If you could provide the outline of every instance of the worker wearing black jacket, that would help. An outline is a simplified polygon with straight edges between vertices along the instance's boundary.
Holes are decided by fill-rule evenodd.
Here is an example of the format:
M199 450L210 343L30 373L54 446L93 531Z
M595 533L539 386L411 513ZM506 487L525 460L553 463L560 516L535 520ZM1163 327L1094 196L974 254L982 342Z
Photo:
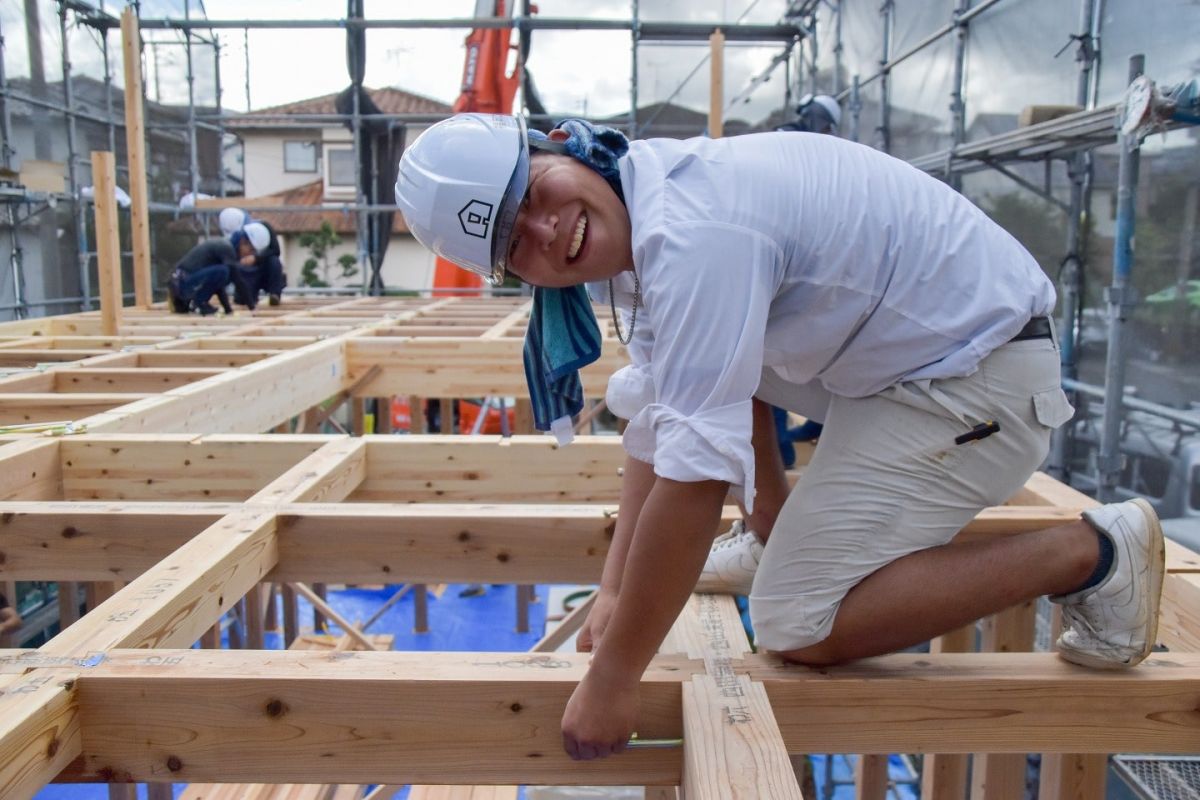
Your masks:
M237 251L238 263L231 273L235 289L234 301L251 309L256 307L260 293L264 291L268 294L269 304L273 306L279 305L282 292L286 284L286 275L280 258L281 250L277 234L268 223L254 220L230 235L230 240Z
M237 263L237 256L233 246L227 239L221 238L204 241L194 247L176 264L168 283L168 292L174 313L188 313L193 310L203 315L215 314L216 310L209 302L215 294L226 313L233 313L226 290L230 277L230 271Z

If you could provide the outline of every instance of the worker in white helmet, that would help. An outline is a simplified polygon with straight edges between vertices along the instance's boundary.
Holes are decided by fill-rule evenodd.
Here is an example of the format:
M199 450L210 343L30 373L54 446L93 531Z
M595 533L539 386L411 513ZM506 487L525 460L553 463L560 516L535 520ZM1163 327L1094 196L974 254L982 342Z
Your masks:
M697 582L729 492L749 506L778 504L776 522L759 560L747 551L752 621L758 647L804 664L823 665L902 649L1045 593L1063 607L1064 631L1057 644L1063 659L1095 667L1128 667L1142 661L1154 645L1165 547L1152 507L1140 500L1101 507L1054 529L964 543L951 540L979 511L1012 498L1042 461L1053 429L1073 415L1060 384L1058 348L1052 334L1053 286L1026 250L971 203L942 183L883 153L835 137L766 133L719 139L614 141L613 132L580 122L550 134L562 153L530 141L519 119L462 114L428 129L407 151L400 164L396 199L414 235L433 250L493 279L509 273L539 287L570 287L586 281L608 293L632 362L611 378L607 396L611 410L629 421L622 440L627 452L620 507L596 602L578 639L594 655L566 708L562 722L565 748L573 758L599 758L624 749L639 716L639 679ZM769 422L754 424L754 396L826 423L813 459L791 492L764 483L782 480L778 459L756 458L755 439L774 436Z
M252 221L250 215L242 209L233 207L228 207L223 209L218 216L218 225L223 235L227 237L231 237L248 223Z
M218 218L219 225L223 233L238 251L239 261L238 266L231 270L231 278L234 284L234 301L253 310L256 306L261 293L266 292L271 306L280 305L283 290L286 286L286 272L281 260L281 249L278 237L273 227L265 221L255 220L242 209L230 207L222 210ZM265 231L267 243L253 242L247 235L252 227L259 231Z
M841 109L836 99L829 95L821 94L817 95L805 94L796 106L796 116L794 120L777 127L777 131L807 132L837 135L841 119Z

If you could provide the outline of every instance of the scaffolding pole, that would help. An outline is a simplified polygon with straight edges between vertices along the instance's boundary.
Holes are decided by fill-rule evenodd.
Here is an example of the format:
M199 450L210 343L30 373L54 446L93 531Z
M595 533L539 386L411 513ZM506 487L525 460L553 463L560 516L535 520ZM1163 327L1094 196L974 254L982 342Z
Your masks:
M955 46L953 80L951 95L950 109L952 117L951 135L952 139L952 150L960 145L965 139L965 103L963 90L965 77L965 56L969 25L969 21L964 21L964 17L969 8L970 0L958 0L954 11L955 27ZM961 191L962 182L961 175L957 173L950 173L948 183L956 191Z
M880 83L879 125L877 131L877 148L886 154L891 152L890 112L890 70L889 57L894 16L894 0L884 0L881 6L882 24L882 38L879 79Z
M65 4L59 4L59 15L61 46L61 64L66 111L65 116L66 124L67 162L69 190L74 202L72 214L76 244L76 259L81 293L85 298L91 294L85 206L81 201L79 174L78 136L70 55L67 16L68 10Z
M184 29L185 41L186 73L186 81L188 89L188 122L189 184L193 199L198 201L199 185L199 172L197 148L195 100L193 61L192 40L191 26ZM185 19L190 21L190 0L184 0L184 7Z
M511 17L488 17L421 19L352 19L232 20L145 18L141 20L142 28L185 30L252 29L466 29L516 28L522 32L540 30L590 30L627 31L633 28L632 20L581 18L560 18L524 15L515 15ZM646 41L707 41L712 32L719 27L730 41L785 41L805 33L801 27L790 23L762 24L728 24L716 22L641 21L639 36Z
M1085 150L1074 154L1067 162L1068 176L1071 183L1069 205L1067 213L1067 249L1058 278L1061 302L1059 334L1061 373L1064 380L1074 380L1078 378L1077 322L1084 300L1082 293L1086 261L1087 213L1090 203L1092 160L1090 151ZM1083 108L1092 108L1092 83L1094 70L1096 29L1095 0L1081 0L1079 28L1076 59L1078 64L1076 103ZM1069 481L1070 469L1068 452L1072 435L1070 425L1057 428L1053 434L1048 468L1051 474L1065 482Z
M1125 335L1128 316L1136 304L1136 295L1130 280L1133 267L1133 246L1136 193L1140 162L1140 146L1137 133L1121 133L1112 283L1106 290L1109 320L1108 343L1105 368L1105 394L1098 471L1098 501L1113 502L1124 462L1120 449L1120 429L1123 412L1123 392L1126 368L1125 359ZM1128 83L1132 82L1144 72L1144 54L1130 57Z

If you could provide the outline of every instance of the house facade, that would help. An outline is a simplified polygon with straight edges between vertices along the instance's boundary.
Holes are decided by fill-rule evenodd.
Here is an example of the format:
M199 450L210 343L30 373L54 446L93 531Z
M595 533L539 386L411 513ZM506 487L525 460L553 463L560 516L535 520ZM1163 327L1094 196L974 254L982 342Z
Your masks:
M352 131L341 121L315 121L305 128L295 124L318 115L335 115L336 94L331 94L249 112L246 120L232 119L227 128L240 139L246 207L259 207L250 214L271 224L278 233L289 286L301 286L304 264L313 254L299 243L302 235L319 231L327 222L342 241L327 254L331 265L343 254L356 254L357 215L346 207L355 201L355 169ZM410 234L399 212L394 217L382 269L383 283L390 289L423 289L433 285L434 257ZM365 90L382 113L447 115L452 111L449 105L394 88ZM360 264L358 274L344 279L336 265L325 276L320 268L316 273L334 286L362 286L364 266ZM405 125L404 143L411 143L428 125ZM396 164L379 165L394 175ZM269 115L280 120L252 119Z

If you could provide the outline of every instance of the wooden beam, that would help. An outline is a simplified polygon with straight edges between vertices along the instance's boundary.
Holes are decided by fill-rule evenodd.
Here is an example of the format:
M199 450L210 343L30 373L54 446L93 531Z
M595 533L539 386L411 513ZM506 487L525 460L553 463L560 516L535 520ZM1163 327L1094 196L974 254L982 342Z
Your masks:
M38 658L59 659L66 668L60 672L47 669L34 670L21 691L0 689L0 755L13 754L13 759L0 764L0 797L31 796L33 790L48 782L80 752L77 737L60 746L59 729L75 722L73 695L80 656L121 647L144 648L190 646L272 568L276 558L274 513L249 507L230 515L183 545L67 630L58 635L38 652ZM297 502L329 491L322 481L361 449L361 441L335 440L294 467L260 492L265 502ZM56 746L30 751L16 737L35 742L50 739ZM43 711L49 707L65 709L66 723ZM162 774L143 780L161 781Z
M54 500L62 497L62 465L60 457L60 440L28 439L3 445L0 449L0 459L3 467L0 471L0 501L19 500Z
M278 556L269 580L358 583L541 583L545 582L590 583L598 579L616 520L600 505L565 505L349 504L340 502L355 491L368 464L361 438L346 439L334 451L337 464L306 486L303 499L290 506L285 493L261 492L240 505L240 510L278 515ZM17 579L95 580L133 577L165 557L213 515L230 511L228 505L193 503L172 507L168 504L0 502L0 536L0 552L7 554L0 575ZM1000 507L982 513L982 528L1004 528L998 522L1011 513L1012 526L1046 527L1020 508ZM1195 623L1165 613L1164 631L1195 631ZM738 517L737 509L726 508L724 525ZM977 522L965 529L969 536Z
M89 430L108 433L171 432L220 433L225 432L257 433L267 430L302 409L313 406L344 388L346 381L343 352L345 344L340 338L324 341L172 390L156 398L129 405L104 420L89 421ZM230 413L228 405L233 396L239 401L239 413Z
M349 339L347 346L348 369L354 374L375 364L381 366L384 372L359 390L365 397L410 394L416 391L427 397L481 397L489 395L527 397L528 389L520 369L523 343L520 338L499 338L488 340L444 338L408 338L371 336ZM614 339L604 339L601 358L581 371L585 397L604 397L608 376L629 362L627 350ZM513 369L496 369L497 364L513 364Z
M54 669L34 669L25 674L0 675L0 798L30 798L70 763L82 750L81 728L75 688L68 672L66 685L59 685L62 680Z
M110 368L75 368L55 371L52 376L54 390L61 393L117 391L125 393L162 392L219 374L222 370L214 368L168 368L148 369Z
M717 29L709 36L710 54L710 99L708 117L708 134L711 139L720 138L723 134L724 86L724 56L725 36L721 30Z
M688 800L758 800L762 798L801 800L802 796L764 687L743 676L731 676L718 682L712 675L693 676L682 688L683 738L683 761L681 792Z
M115 653L76 682L84 712L83 759L75 779L93 779L110 774L119 780L340 783L402 783L677 784L681 775L679 751L641 751L622 756L620 770L607 761L573 762L563 752L559 727L562 710L585 668L586 656L491 653L457 654L344 652L331 659L327 653L272 652L272 669L263 672L260 654L237 651L176 651L153 654ZM650 670L643 681L640 729L645 737L680 736L679 667ZM192 712L204 708L203 721Z
M121 253L115 195L116 177L114 156L111 152L93 151L91 155L94 190L94 208L100 301L101 305L102 331L104 335L116 336L120 328L123 299L121 287Z
M83 770L76 778L93 778L105 770L127 779L221 780L423 783L629 784L672 785L683 778L679 751L642 751L623 755L620 762L570 762L562 752L558 722L564 705L587 664L587 654L344 653L334 660L323 654L272 653L270 669L264 671L260 654L231 651L122 652L80 673L75 688L83 715ZM788 750L839 752L945 752L964 748L1014 752L1071 748L1109 752L1195 752L1200 746L1200 723L1194 711L1194 692L1200 678L1200 654L1154 659L1127 673L1088 671L1043 654L951 655L937 657L917 654L874 659L852 666L820 670L784 666L770 657L747 657L744 677L763 683ZM639 733L646 738L675 738L682 733L680 683L697 674L698 664L658 658L643 679Z
M153 301L153 285L150 247L146 157L141 66L141 46L138 20L133 7L127 6L121 16L121 26L124 70L124 100L131 220L135 305L140 308L149 308Z
M996 753L1057 752L1165 752L1194 753L1200 750L1200 716L1194 712L1194 692L1200 684L1200 654L1162 654L1127 672L1090 670L1068 664L1052 654L901 654L816 671L764 662L765 673L748 657L749 676L765 684L790 752L917 753L953 753L965 751Z

